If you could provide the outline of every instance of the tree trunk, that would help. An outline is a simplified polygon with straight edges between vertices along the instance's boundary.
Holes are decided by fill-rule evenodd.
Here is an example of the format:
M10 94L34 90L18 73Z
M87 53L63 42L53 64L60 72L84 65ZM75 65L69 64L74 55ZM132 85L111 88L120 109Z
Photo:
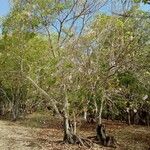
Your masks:
M127 108L127 121L128 125L131 125L131 119L130 112L130 108Z
M98 123L96 130L97 139L100 143L101 144L105 146L112 147L116 147L116 141L113 136L109 136L106 134L106 130L104 125L102 123L102 115L103 107L106 96L106 94L104 90L102 93L102 98L100 108L99 110Z
M0 102L0 115L2 115L2 117L5 113L5 108L3 102Z
M46 91L45 91L36 84L37 83L33 81L30 77L26 76L27 79L36 87L38 91L42 94L49 100L50 100L50 101L52 105L52 106L56 112L59 117L61 117L60 113L59 112L57 105L56 107L56 102L53 100L51 98L47 93Z
M102 96L101 103L99 111L98 121L98 125L101 125L102 123L102 114L104 101L105 100L104 93Z
M73 123L74 121L73 125L69 119L69 107L68 98L66 86L65 84L64 86L65 99L64 104L64 137L63 139L65 143L74 144L78 144L82 143L82 141L76 134L76 121L75 114L73 111L73 118L74 116Z
M84 115L84 120L87 121L87 110L88 109L84 108L84 113L83 111Z
M77 123L76 119L75 112L73 112L73 134L77 135L75 134L77 133L77 129L76 126L77 128Z
M101 144L104 146L113 147L115 148L116 146L116 141L114 137L112 136L108 136L106 133L106 129L104 125L103 124L99 124L101 125L98 125L96 130L97 132L97 139L100 143Z
M104 93L102 93L102 97L99 111L98 119L98 123L96 131L97 138L101 143L102 144L104 145L104 141L106 140L105 130L103 125L102 124L102 113L103 109L104 97Z
M69 107L68 98L66 86L65 84L64 87L65 98L64 105L64 140L63 138L64 142L71 144L74 144L75 142L73 138L74 133L73 135L73 129L71 123L69 119Z
M12 117L13 121L16 121L18 119L19 115L19 111L18 104L17 105L14 101L12 108Z
M67 119L69 118L64 116L64 136L63 141L66 143L73 144L77 143L76 142L74 137L73 128L71 124L69 119Z
M95 112L95 116L97 117L98 112L98 108L97 103L95 98L94 99Z

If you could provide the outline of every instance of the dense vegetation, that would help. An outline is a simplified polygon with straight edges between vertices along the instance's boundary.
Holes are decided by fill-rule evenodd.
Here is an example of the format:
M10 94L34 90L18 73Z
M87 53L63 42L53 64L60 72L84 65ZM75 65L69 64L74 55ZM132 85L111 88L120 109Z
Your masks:
M112 12L102 13L101 9L108 6L106 1L92 0L61 0L35 0L31 1L25 0L12 0L10 13L1 21L2 33L0 39L0 115L15 121L35 111L43 111L47 108L53 116L63 118L64 122L64 141L70 143L78 143L89 146L89 140L81 138L76 134L77 120L81 118L90 123L97 122L97 138L103 145L110 146L116 142L113 137L106 136L105 132L105 128L102 123L102 118L116 120L125 121L129 124L140 124L149 126L150 122L150 103L149 99L150 87L150 65L150 12L142 11L139 6L139 1L124 1L112 2ZM144 0L145 3L150 3Z

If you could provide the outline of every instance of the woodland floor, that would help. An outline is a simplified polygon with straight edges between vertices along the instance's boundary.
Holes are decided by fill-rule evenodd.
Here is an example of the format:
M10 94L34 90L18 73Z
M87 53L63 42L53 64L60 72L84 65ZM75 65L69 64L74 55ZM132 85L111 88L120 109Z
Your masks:
M89 149L87 148L81 147L77 145L72 145L62 144L63 132L61 128L62 128L62 121L57 119L52 119L46 115L37 114L33 114L29 116L24 120L22 120L15 122L16 123L3 120L0 121L0 150L87 150ZM125 124L122 123L103 120L103 121L106 125L107 131L110 135L114 135L118 142L117 148L115 149L120 150L150 150L150 127L138 126L129 126ZM95 124L81 123L79 123L79 128L78 130L79 134L86 138L90 136L94 136L95 134ZM100 146L99 146L95 144L92 148L88 150L113 150L113 148L108 148Z

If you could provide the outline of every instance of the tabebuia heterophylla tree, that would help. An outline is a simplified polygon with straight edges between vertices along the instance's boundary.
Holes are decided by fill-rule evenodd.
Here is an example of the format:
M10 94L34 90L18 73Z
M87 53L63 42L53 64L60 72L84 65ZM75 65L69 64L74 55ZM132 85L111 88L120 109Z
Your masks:
M118 73L118 72L122 72L125 68L127 70L132 68L134 71L134 67L132 63L133 61L136 57L141 49L141 46L145 48L146 41L142 43L143 39L148 34L144 34L145 31L143 29L147 27L148 24L141 18L137 19L133 17L134 18L128 18L112 16L107 16L103 15L96 18L96 19L85 35L82 40L84 44L84 46L80 46L80 51L82 47L85 51L88 50L90 54L90 59L91 65L90 67L94 66L94 71L92 69L91 74L96 70L96 76L98 76L94 79L98 79L97 86L102 88L101 91L102 93L101 98L101 103L99 111L99 124L101 124L102 110L103 106L103 102L109 100L109 95L112 95L111 90L113 87L113 82L116 82L115 78ZM144 15L145 16L147 14L141 13L140 15L137 11L136 16ZM134 27L138 27L141 26L141 28L136 28ZM93 75L91 75L92 79Z
M5 30L4 30L7 34L6 38L13 36L16 41L12 41L18 46L17 48L19 52L15 53L21 62L20 67L21 76L28 84L27 80L38 89L39 93L44 95L51 103L52 106L59 115L60 115L56 102L62 103L64 123L64 141L71 143L75 143L78 142L84 144L80 141L82 140L76 136L75 132L73 132L69 123L70 117L70 113L73 112L75 115L75 110L70 112L70 108L72 103L72 99L70 92L70 84L72 84L72 81L70 81L70 74L67 72L74 72L74 65L71 65L72 61L69 56L68 53L69 50L65 50L66 43L69 43L73 38L77 38L81 36L87 23L101 7L105 4L106 0L102 1L96 0L89 1L85 0L81 1L75 0L64 1L46 0L42 1L38 0L28 1L19 1L12 1L13 5L10 15L4 24ZM49 58L49 61L42 66L34 66L29 64L28 58L26 58L26 50L28 50L28 44L32 39L36 38L36 34L44 35L47 45L46 52L48 49L49 53L46 59ZM46 78L42 75L42 79L46 81L46 83L49 87L42 85L36 81L36 77L40 75L38 74L35 75L31 69L35 67L40 67L48 73L52 74ZM49 78L55 78L54 82L49 86L48 84ZM26 39L25 33L29 34L33 33L33 36ZM59 92L53 92L54 90L51 91L49 90L54 88ZM53 69L52 70L49 64L51 64ZM77 90L79 90L79 86L77 86ZM44 62L46 57L43 57ZM63 97L60 100L59 96ZM51 63L51 61L55 62L56 63ZM73 79L77 78L73 76ZM53 70L53 72L50 71Z

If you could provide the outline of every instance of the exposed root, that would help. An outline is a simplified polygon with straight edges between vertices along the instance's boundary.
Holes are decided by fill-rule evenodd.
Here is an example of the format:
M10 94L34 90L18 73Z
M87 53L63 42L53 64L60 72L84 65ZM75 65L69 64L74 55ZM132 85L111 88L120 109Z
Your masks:
M77 144L84 147L88 147L89 148L93 146L93 142L89 139L83 138L77 135L72 134L68 134L70 135L65 136L64 141L64 143L73 144Z
M81 138L82 141L84 142L85 146L89 147L89 148L93 146L93 141L89 139L85 138Z
M106 130L104 125L98 125L96 130L97 132L97 136L90 137L86 138L81 137L75 134L74 134L71 132L67 134L65 134L64 138L63 142L64 140L64 143L73 144L77 144L81 146L90 148L94 145L93 144L101 145L103 146L116 148L116 145L117 143L114 137L113 136L109 136L106 134Z
M100 124L101 125L98 125L96 130L97 134L97 141L100 141L98 142L104 146L116 148L117 143L116 139L112 136L108 136L106 133L106 130L104 125Z

